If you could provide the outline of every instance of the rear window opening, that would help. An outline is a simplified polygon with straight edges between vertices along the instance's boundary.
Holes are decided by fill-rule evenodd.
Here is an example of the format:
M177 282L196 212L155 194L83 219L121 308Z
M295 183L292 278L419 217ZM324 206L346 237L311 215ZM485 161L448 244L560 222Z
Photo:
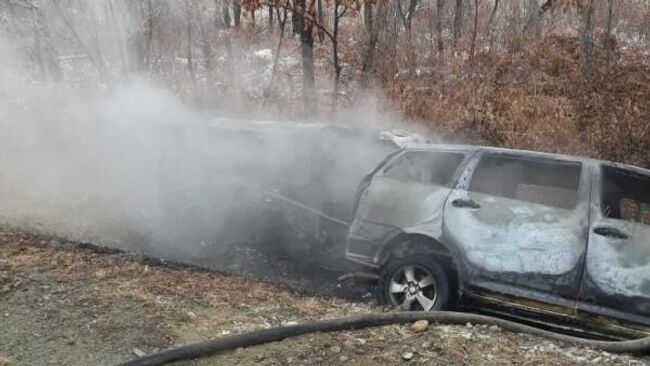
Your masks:
M609 218L641 223L650 225L650 177L631 171L609 166L602 166L602 198L601 209L604 216Z
M452 183L452 178L458 167L464 159L465 155L461 153L422 151L411 151L403 154L398 157L384 169L384 176L390 178L423 184L429 184L449 187Z
M470 191L534 203L554 207L568 209L574 208L577 204L582 164L578 163L557 161L550 159L526 158L496 154L485 154L474 171Z

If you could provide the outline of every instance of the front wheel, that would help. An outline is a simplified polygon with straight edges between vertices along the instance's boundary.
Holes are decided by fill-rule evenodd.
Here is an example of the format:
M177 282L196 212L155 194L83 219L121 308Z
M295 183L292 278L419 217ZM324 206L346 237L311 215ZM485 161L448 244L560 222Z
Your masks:
M450 287L448 276L443 267L432 258L428 261L420 257L408 257L389 262L382 274L378 286L377 293L379 302L396 308L403 311L428 311L445 309L449 304Z

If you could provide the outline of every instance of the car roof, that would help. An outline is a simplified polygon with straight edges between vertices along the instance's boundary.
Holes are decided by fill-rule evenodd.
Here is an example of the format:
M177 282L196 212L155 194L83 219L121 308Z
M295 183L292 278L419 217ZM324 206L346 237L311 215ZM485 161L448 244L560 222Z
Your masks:
M389 142L400 148L424 142L426 139L418 134L408 131L386 127L376 126L355 126L343 124L338 124L318 122L303 122L272 120L261 120L221 117L210 119L207 124L208 128L217 131L245 132L267 134L289 134L299 132L311 133L316 134L323 132L328 132L344 136L359 136L366 135L375 137L379 140Z
M570 155L543 152L528 150L503 148L495 147L471 145L455 144L420 144L408 146L406 149L412 151L438 151L442 150L447 151L477 151L501 153L524 156L548 158L558 160L562 160L587 163L602 164L624 169L632 170L645 175L650 175L650 170L627 164L576 156Z

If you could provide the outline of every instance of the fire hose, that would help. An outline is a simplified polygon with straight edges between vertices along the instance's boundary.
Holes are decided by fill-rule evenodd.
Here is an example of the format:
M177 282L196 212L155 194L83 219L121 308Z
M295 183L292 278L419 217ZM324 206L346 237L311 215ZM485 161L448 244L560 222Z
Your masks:
M612 353L639 353L646 354L650 353L650 337L633 340L617 341L603 341L587 339L553 332L503 319L477 314L441 311L421 312L404 312L372 313L349 317L304 322L294 325L274 327L240 334L227 336L211 340L170 349L148 355L121 364L118 366L153 366L162 365L172 362L193 359L217 354L222 352L255 345L282 340L287 338L312 333L320 333L359 329L373 327L414 322L420 320L426 320L432 323L445 324L462 324L471 323L491 326L495 325L505 330L518 333L525 333L567 343L595 348Z

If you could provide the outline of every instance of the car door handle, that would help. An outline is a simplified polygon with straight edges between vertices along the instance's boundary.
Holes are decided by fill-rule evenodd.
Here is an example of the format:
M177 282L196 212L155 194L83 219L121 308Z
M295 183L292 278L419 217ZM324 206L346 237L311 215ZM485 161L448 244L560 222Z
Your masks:
M606 237L618 239L622 239L624 240L628 238L628 235L617 229L610 227L596 227L593 231L595 234L600 235Z
M456 207L463 208L469 208L476 209L480 208L480 205L475 202L475 201L467 199L456 199L452 201L452 205Z

